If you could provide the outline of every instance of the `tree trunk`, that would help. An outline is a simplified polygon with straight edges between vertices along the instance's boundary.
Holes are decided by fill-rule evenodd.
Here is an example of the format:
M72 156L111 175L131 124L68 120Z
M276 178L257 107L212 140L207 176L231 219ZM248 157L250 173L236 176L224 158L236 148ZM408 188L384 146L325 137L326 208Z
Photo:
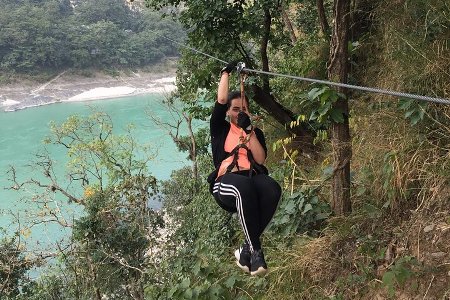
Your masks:
M291 41L293 45L297 42L297 38L295 34L295 32L289 17L285 9L283 4L281 4L280 7L280 12L284 23L289 33ZM319 1L324 1L322 0L316 0Z
M343 111L344 119L343 123L332 123L332 146L333 150L334 166L332 182L332 208L336 215L342 215L351 211L350 190L350 175L351 143L348 116L349 118L348 98L344 99L341 98L334 104L333 109L339 109ZM334 20L334 25L331 42L328 72L329 79L333 81L338 81L347 84L348 72L349 10L350 6L350 0L335 0L333 10ZM337 90L347 96L347 89L339 88Z
M275 100L271 94L266 92L259 86L255 84L251 86L254 95L253 100L256 103L269 113L271 117L281 124L285 126L286 130L295 135L299 138L300 144L299 151L315 156L317 151L317 147L313 145L313 140L315 136L314 132L308 129L306 125L301 123L300 125L292 128L288 125L293 121L296 121L296 118L293 112L287 109Z
M329 30L329 26L327 21L324 7L323 0L316 0L317 9L318 9L319 22L322 34L326 37Z
M266 8L264 11L264 31L260 47L260 52L262 64L262 70L268 72L269 70L269 63L268 59L267 50L268 42L270 37L271 19L270 11ZM270 91L269 80L268 75L263 74L261 76L263 83L263 89L266 93L270 93Z
M281 124L284 125L289 132L296 135L301 141L301 146L300 148L301 152L311 154L315 156L316 148L313 144L314 134L311 130L309 130L303 125L292 128L288 125L293 121L296 121L294 113L284 107L275 100L271 94L269 79L268 75L261 75L263 84L262 88L256 84L252 86L254 97L254 101L269 113L277 121ZM262 71L270 71L269 66L269 62L267 52L268 43L270 38L271 22L271 15L269 9L264 9L264 30L260 46L260 52L262 64Z
M195 136L192 127L192 116L188 115L187 114L183 112L183 117L184 117L187 124L190 139L191 143L189 147L189 156L192 162L192 174L194 179L197 180L199 176L198 173L198 166L196 149L196 145Z

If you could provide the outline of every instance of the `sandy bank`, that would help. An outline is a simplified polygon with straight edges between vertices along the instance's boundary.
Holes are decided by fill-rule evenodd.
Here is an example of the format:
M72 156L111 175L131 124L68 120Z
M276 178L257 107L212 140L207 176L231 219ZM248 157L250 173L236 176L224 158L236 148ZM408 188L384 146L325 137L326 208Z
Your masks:
M122 75L113 77L102 74L97 74L91 77L84 77L64 72L54 78L43 84L20 84L0 86L0 103L4 111L14 111L26 108L44 105L61 102L84 101L115 98L120 97L154 93L167 94L175 90L175 77L174 72L154 73L132 73L132 75Z
M21 103L18 101L13 100L9 99L8 99L2 102L3 107L4 106L10 106Z

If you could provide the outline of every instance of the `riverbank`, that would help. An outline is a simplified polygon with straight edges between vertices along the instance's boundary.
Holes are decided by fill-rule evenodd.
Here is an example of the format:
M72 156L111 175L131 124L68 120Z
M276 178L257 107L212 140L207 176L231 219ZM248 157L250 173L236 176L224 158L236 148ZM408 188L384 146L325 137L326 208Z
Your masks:
M9 112L32 107L67 101L83 101L115 98L120 97L155 93L162 94L169 93L175 90L175 68L168 68L164 72L155 67L155 71L121 72L113 76L98 72L92 72L87 75L81 75L71 71L64 71L45 83L40 83L25 81L0 86L0 109Z

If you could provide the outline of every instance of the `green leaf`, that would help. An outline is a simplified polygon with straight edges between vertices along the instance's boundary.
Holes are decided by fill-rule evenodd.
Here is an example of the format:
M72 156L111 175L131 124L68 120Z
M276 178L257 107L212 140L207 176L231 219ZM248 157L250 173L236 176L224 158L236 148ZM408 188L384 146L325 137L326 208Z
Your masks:
M332 174L333 172L333 167L331 166L329 166L323 169L323 175L328 176Z
M318 110L319 115L322 116L328 113L328 112L331 108L332 103L330 102L326 102L328 103L324 103Z
M193 268L193 273L194 275L198 275L200 271L201 267L202 260L200 259L198 259L195 264Z
M385 272L382 278L382 280L383 284L387 287L389 296L391 297L395 294L394 293L395 275L394 272L390 271L386 271L388 272Z
M187 299L192 299L193 293L192 294L192 289L188 288L190 289L187 289L184 293L184 298Z
M395 282L395 276L394 272L390 271L388 271L383 274L382 281L385 285L393 285Z
M289 199L293 199L298 198L301 194L302 196L302 192L300 191L298 192L296 192L289 196Z
M289 222L290 220L289 216L288 215L284 215L280 220L280 222L279 220L280 224L284 224Z
M320 89L318 88L314 88L308 92L308 98L312 100L314 100L320 93Z
M315 120L317 119L319 115L317 110L313 110L310 115L309 119L310 121Z
M364 186L360 186L356 189L356 194L354 195L358 197L361 196L366 192L366 188Z
M303 206L305 199L303 196L300 200L299 204L298 205L298 209L301 210Z
M347 99L347 96L344 94L339 92L335 93L337 94L339 98L343 99Z
M173 286L175 287L172 287L168 293L168 298L171 299L178 289L178 286Z
M424 115L425 111L425 110L422 106L418 106L420 107L419 113L418 111L421 120L423 120Z
M285 210L286 212L291 213L295 211L295 208L296 206L294 201L291 201L286 205Z
M419 114L414 114L411 118L411 125L416 125L421 119L422 121L422 119Z
M220 294L220 288L216 285L209 287L209 299L218 299L218 295Z
M402 265L398 268L398 272L396 278L398 282L402 285L409 279L412 275L413 274L411 270L406 267Z
M320 100L322 104L327 103L327 101L330 97L331 96L333 95L332 90L328 89L327 89L323 91L320 96Z
M413 102L414 104L414 100L410 99L401 98L399 102L399 103L398 107L403 110L407 110L412 104Z
M330 115L333 121L337 123L342 123L344 122L344 118L343 111L340 109L337 108L332 110L331 111Z
M311 210L313 208L311 204L309 203L308 202L305 206L304 210L303 210L302 214L304 214Z
M230 289L232 289L234 287L236 280L236 276L234 275L230 276L225 282L225 286L229 288Z
M184 289L188 288L190 284L190 279L188 278L186 278L181 282L180 287L180 288Z
M330 96L331 102L333 102L333 103L337 101L339 98L337 94L338 93L331 93Z
M326 87L320 88L313 88L308 94L309 99L313 100L317 98L318 96L322 95L325 91L329 89L329 88L325 86Z
M329 215L328 213L318 213L315 218L317 221L320 220L327 219Z
M417 111L414 110L410 110L405 113L405 118L408 118L409 117Z

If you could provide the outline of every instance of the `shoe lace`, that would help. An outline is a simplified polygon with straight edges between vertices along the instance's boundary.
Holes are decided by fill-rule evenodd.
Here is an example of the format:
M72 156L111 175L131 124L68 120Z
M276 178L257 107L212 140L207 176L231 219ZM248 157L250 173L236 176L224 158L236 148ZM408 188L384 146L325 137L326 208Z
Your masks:
M241 254L248 255L250 255L250 248L249 244L245 243L242 246Z

